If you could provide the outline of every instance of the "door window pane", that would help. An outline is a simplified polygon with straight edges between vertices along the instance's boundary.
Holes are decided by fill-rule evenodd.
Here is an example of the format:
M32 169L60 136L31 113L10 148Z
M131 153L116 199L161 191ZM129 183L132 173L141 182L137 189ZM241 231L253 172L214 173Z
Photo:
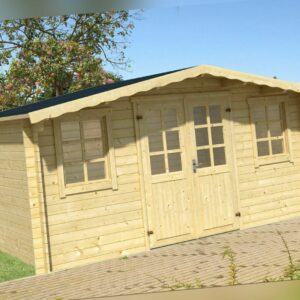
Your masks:
M163 140L162 133L160 132L158 133L156 133L149 135L148 139L149 145L149 151L151 152L162 151L164 150L163 145Z
M256 106L252 106L252 118L254 122L259 121L266 121L266 115L265 106L263 105L254 105Z
M209 167L211 166L211 162L209 149L202 149L197 151L198 167L198 168L202 168Z
M267 110L268 120L279 120L281 119L280 112L280 104L268 104L267 106Z
M167 149L170 150L179 149L180 147L179 136L179 132L177 131L173 131L169 132L166 132L166 137Z
M179 153L170 153L169 155L168 153L168 158L169 172L177 172L182 170L181 158L181 154Z
M207 124L207 118L206 107L204 106L198 106L193 108L194 122L195 125L203 125Z
M217 147L219 148L215 148L213 149L214 161L214 165L216 166L220 165L224 165L226 164L225 153L225 148L223 147Z
M265 123L256 123L255 127L256 131L256 137L257 139L262 138L267 138L268 136L268 131L267 124Z
M164 155L153 155L150 157L151 171L152 175L161 174L166 172L165 164Z
M218 123L222 123L221 106L219 105L213 105L209 106L210 123L213 124Z
M96 162L90 163L92 162L88 163L87 164L88 180L100 180L105 178L105 163L103 162Z
M282 130L281 122L273 122L269 123L269 125L270 133L271 137L282 136L283 133Z
M261 142L257 142L257 146L258 156L265 156L270 154L269 149L269 145L268 141L259 141Z
M217 126L219 127L212 127L211 129L212 139L212 143L213 145L220 144L224 144L223 131L223 127L221 126Z
M208 128L197 128L195 129L196 141L196 145L197 147L201 146L205 146L209 145L208 132Z
M102 136L101 121L99 120L85 120L83 121L82 122L82 128L84 136L84 138L101 138Z
M177 112L175 108L171 108L167 109L164 109L163 114L164 129L169 129L176 128L178 126L177 117Z
M271 145L272 143L272 153L275 154L279 154L284 152L283 145L283 140L281 139L277 140L272 140Z
M145 113L146 115L145 120L146 118L146 122L147 132L149 133L153 133L161 131L162 127L161 122L161 114L160 110L150 110Z

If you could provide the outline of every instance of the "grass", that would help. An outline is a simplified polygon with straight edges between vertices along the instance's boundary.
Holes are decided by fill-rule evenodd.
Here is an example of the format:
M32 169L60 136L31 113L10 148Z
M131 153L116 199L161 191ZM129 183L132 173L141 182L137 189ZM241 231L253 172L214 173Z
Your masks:
M237 273L237 267L235 259L235 254L230 247L226 247L223 253L223 259L227 258L229 262L228 269L230 270L228 271L229 275L228 284L230 285L234 285L238 284Z
M20 260L19 259L7 254L0 251L0 282L16 279L28 276L34 275L34 267L25 263Z
M202 288L203 286L199 278L195 278L194 281L190 282L183 282L176 279L173 279L174 283L173 284L169 284L164 280L160 278L158 278L148 274L148 276L153 278L158 281L162 284L161 288L164 288L172 291L180 289L191 289Z

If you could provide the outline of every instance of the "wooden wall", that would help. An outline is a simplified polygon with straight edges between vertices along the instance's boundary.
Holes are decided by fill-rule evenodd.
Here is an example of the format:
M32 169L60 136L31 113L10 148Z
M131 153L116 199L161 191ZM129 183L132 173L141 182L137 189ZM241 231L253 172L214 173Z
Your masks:
M11 121L9 122L1 122L0 127L0 183L1 187L0 192L0 250L8 253L19 258L25 262L30 264L34 264L33 246L32 239L31 219L29 201L29 197L27 183L27 173L25 159L25 153L23 141L22 121Z
M60 198L59 193L54 139L53 132L53 121L46 121L44 131L39 134L39 144L43 167L47 212L48 210L48 222L53 270L61 269L128 254L145 250L145 233L140 188L137 153L132 106L129 101L123 100L112 103L112 127L113 141L115 149L118 190L114 191L110 189L96 192L89 192L66 196L66 198Z

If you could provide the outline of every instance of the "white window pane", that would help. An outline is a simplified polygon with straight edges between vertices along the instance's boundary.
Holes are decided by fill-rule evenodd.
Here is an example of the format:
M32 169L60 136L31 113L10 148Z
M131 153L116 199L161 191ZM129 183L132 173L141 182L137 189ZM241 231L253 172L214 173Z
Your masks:
M211 162L209 149L201 149L203 150L198 150L197 153L198 164L198 168L202 168L209 167L211 166Z
M256 138L258 139L263 138L267 138L268 136L268 132L267 123L256 123L255 127L256 131Z
M101 138L102 136L101 122L99 118L98 120L86 120L82 121L82 128L85 140L87 138Z
M257 142L257 146L258 156L266 156L270 154L269 148L269 144L268 141L259 141L261 142Z
M210 105L209 108L210 122L211 124L222 123L221 106L219 105Z
M196 130L195 128L196 142L196 146L207 146L209 144L208 133L208 129L206 128L197 128Z
M272 153L275 154L279 154L284 152L283 144L283 140L281 139L277 140L275 140L271 141L272 147Z
M98 180L105 179L105 163L103 162L94 162L92 163L87 163L88 180L90 181L93 180Z
M152 175L161 174L166 172L165 165L164 155L154 155L150 157L151 169L151 171Z
M98 158L104 158L103 143L101 139L96 139L94 140L85 140L84 144L85 152L85 160L95 159Z
M168 154L168 160L169 168L169 172L177 172L182 170L181 155L181 153L170 153L172 154Z
M226 163L225 152L225 148L223 147L217 147L219 148L215 148L213 149L214 161L214 165L216 166L221 165L225 165Z
M217 127L212 127L211 129L212 139L212 143L213 145L220 144L224 144L223 129L222 125Z
M204 106L198 106L193 108L194 122L195 125L203 125L207 124L207 116L206 107Z
M162 133L160 132L156 133L154 133L148 136L149 150L151 152L159 151L163 151L163 142Z
M61 131L61 135L62 141L79 140L80 138L80 130L79 121L64 121L60 123Z
M68 184L83 182L84 182L84 178L83 163L76 163L78 164L64 165L64 169L65 183Z
M63 143L62 146L63 154L63 158L64 162L71 162L82 161L82 153L81 142L79 141L73 141L75 142L71 142Z
M166 132L166 136L167 148L169 150L180 149L179 134L179 132L177 131L172 131L170 132Z

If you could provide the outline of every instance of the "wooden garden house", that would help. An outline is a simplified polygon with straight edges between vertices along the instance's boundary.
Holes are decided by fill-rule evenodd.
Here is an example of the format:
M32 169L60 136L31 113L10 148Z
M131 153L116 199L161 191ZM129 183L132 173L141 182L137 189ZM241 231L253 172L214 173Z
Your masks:
M34 265L38 274L135 253L162 246L224 232L265 224L300 215L300 84L252 75L210 66L199 66L106 85L89 89L6 111L0 112L0 249Z

